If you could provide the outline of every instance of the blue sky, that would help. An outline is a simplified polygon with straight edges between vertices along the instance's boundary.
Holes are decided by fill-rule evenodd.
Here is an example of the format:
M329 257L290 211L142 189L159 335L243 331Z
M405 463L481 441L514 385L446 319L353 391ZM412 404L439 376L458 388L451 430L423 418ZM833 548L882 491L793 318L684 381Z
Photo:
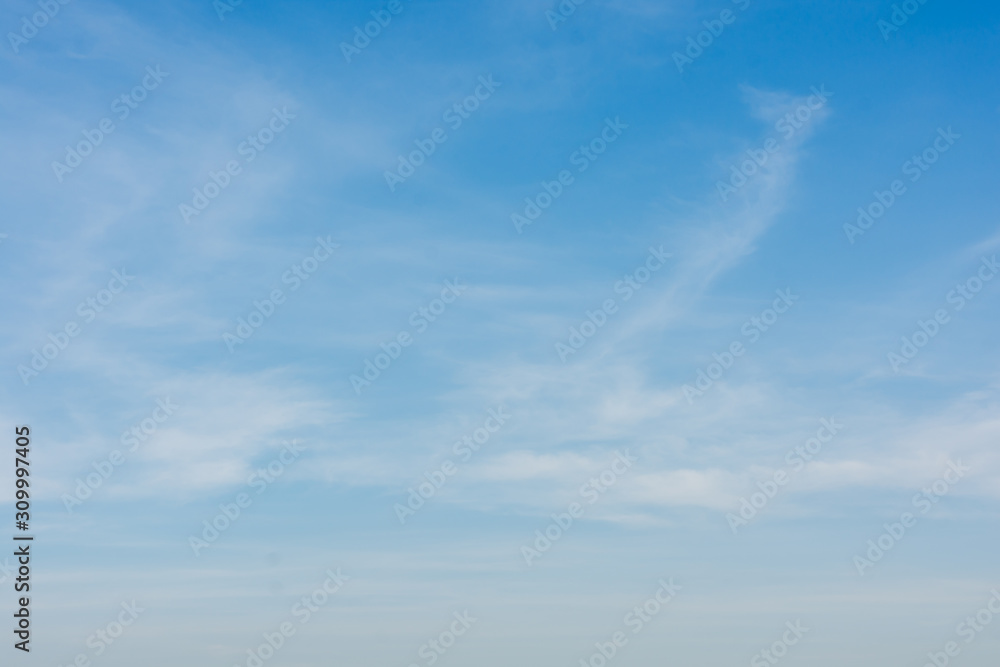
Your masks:
M961 622L986 607L997 586L1000 356L995 346L1000 282L992 280L1000 243L994 203L999 9L987 3L916 3L904 23L890 2L820 2L587 0L556 23L557 1L239 4L72 1L22 42L23 19L41 11L35 2L4 3L0 73L3 317L0 423L33 428L35 637L25 664L68 665L82 653L96 665L241 665L285 621L297 629L264 665L422 665L593 665L596 648L622 630L628 638L607 664L758 664L797 620L810 630L778 659L788 665L924 665L954 640L964 667L988 666L1000 647L996 622L969 636ZM87 641L133 600L145 611L100 655ZM291 610L339 569L350 578L305 624ZM635 635L624 618L658 591L661 579L681 588ZM465 611L478 620L450 648L426 651ZM374 13L391 18L363 48L345 49ZM412 174L390 188L385 177L424 145ZM885 210L861 235L846 228L875 203ZM56 166L83 142L99 143L70 172ZM209 542L204 528L226 510L240 515ZM913 519L899 539L890 534L905 512ZM889 530L884 557L866 555ZM551 528L575 503L580 515ZM544 550L536 532L558 534Z

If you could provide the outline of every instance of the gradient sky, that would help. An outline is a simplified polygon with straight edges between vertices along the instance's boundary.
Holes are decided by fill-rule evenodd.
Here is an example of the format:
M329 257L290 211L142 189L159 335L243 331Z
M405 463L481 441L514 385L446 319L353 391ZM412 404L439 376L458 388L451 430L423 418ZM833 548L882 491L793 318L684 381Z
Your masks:
M6 36L0 46L2 346L0 422L12 449L16 424L32 426L35 549L33 653L3 664L68 665L81 653L95 665L245 665L266 634L291 620L297 631L265 665L428 666L426 646L466 611L478 620L435 665L577 666L620 630L629 637L608 665L750 665L798 620L809 630L781 665L924 665L951 640L962 648L952 665L991 667L1000 651L1000 619L966 641L958 625L985 607L999 582L1000 453L999 281L984 280L1000 250L996 196L1000 9L992 3L928 1L894 31L892 2L587 0L557 23L557 1L439 2L405 0L365 48L345 49L383 2L114 2L73 0L23 43ZM133 600L145 611L100 655L87 641ZM681 590L635 635L624 619L672 579ZM350 578L305 624L292 613L338 568ZM193 549L191 539L243 493L251 502L209 546ZM535 560L522 550L575 502L583 513ZM871 568L857 562L906 511L915 522ZM447 138L402 182L388 186L386 174L434 135ZM105 120L115 127L70 173L56 167ZM18 33L38 4L11 0L0 11L3 34ZM125 460L78 505L68 499L117 452ZM447 480L413 515L398 511L422 482ZM914 499L948 472L951 461L964 471L934 503ZM13 461L4 460L0 508L12 519ZM745 498L775 492L744 526L734 521ZM545 190L559 194L528 226L515 222ZM628 453L612 484L584 487ZM848 226L891 200L861 235ZM754 173L732 191L721 188L741 166ZM13 606L10 577L2 570L3 610ZM184 216L215 178L205 210ZM235 345L242 319L264 323ZM826 419L838 432L809 445ZM807 463L795 449L823 445Z

